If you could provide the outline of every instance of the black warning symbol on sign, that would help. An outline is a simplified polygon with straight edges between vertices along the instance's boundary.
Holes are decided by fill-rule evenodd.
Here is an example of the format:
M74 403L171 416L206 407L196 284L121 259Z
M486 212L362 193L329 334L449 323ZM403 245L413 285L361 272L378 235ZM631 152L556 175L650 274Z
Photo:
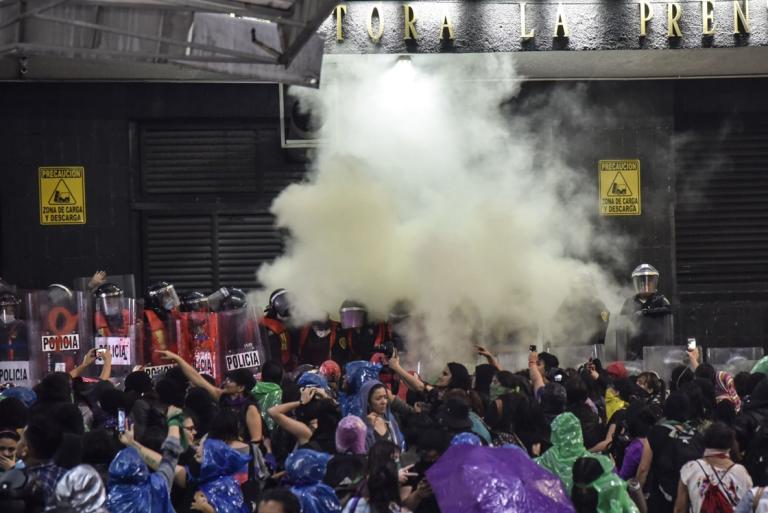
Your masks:
M48 205L70 205L77 204L70 190L63 179L60 179L48 201Z
M608 196L632 196L632 192L630 190L626 180L620 172L617 173L608 190Z

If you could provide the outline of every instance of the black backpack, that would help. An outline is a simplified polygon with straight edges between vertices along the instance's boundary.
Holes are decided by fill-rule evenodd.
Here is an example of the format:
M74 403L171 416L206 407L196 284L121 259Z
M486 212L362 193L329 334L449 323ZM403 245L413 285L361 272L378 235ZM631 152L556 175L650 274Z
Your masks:
M41 484L30 476L25 469L12 469L0 474L0 510L4 513L35 513L42 512L45 508L45 503L44 490Z
M765 483L768 478L768 426L764 423L760 423L756 427L750 440L747 446L744 461L744 465L755 483Z
M663 423L659 425L668 429L668 442L665 446L663 452L665 456L660 459L661 463L657 477L664 493L674 499L676 495L680 470L684 464L701 458L704 452L703 441L700 433L687 425Z
M632 441L629 435L626 420L622 420L621 422L616 424L613 438L610 445L607 450L608 452L614 459L616 468L619 469L622 467L624 456L627 448Z

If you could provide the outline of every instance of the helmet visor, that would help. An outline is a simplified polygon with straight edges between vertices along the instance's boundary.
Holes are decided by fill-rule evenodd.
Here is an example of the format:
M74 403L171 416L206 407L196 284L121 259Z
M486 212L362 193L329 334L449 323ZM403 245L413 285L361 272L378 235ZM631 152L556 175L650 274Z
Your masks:
M633 276L633 283L636 293L641 294L651 294L657 291L658 279L659 279L658 275L647 274L649 275L643 275Z
M365 325L366 313L365 309L357 307L341 308L340 315L340 320L343 329L360 328Z
M169 285L154 294L156 303L158 305L168 312L178 308L181 303L173 285Z

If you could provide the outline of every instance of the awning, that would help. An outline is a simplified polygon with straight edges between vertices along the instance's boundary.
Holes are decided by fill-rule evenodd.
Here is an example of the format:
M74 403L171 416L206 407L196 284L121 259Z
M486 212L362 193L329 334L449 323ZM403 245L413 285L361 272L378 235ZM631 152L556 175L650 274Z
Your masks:
M318 84L323 51L323 41L316 31L337 3L333 0L0 0L0 79L103 80L248 80L278 82L313 86Z

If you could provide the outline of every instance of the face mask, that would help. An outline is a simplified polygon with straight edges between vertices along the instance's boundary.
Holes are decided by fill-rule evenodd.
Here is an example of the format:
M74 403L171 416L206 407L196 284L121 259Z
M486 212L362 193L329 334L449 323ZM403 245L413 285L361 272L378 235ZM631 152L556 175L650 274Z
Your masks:
M326 329L324 329L321 327L313 327L313 329L315 333L319 338L323 338L327 337L330 333L331 332L330 328Z
M490 395L491 401L494 401L503 395L511 393L519 393L519 387L511 388L505 387L499 384L492 384L490 388Z

